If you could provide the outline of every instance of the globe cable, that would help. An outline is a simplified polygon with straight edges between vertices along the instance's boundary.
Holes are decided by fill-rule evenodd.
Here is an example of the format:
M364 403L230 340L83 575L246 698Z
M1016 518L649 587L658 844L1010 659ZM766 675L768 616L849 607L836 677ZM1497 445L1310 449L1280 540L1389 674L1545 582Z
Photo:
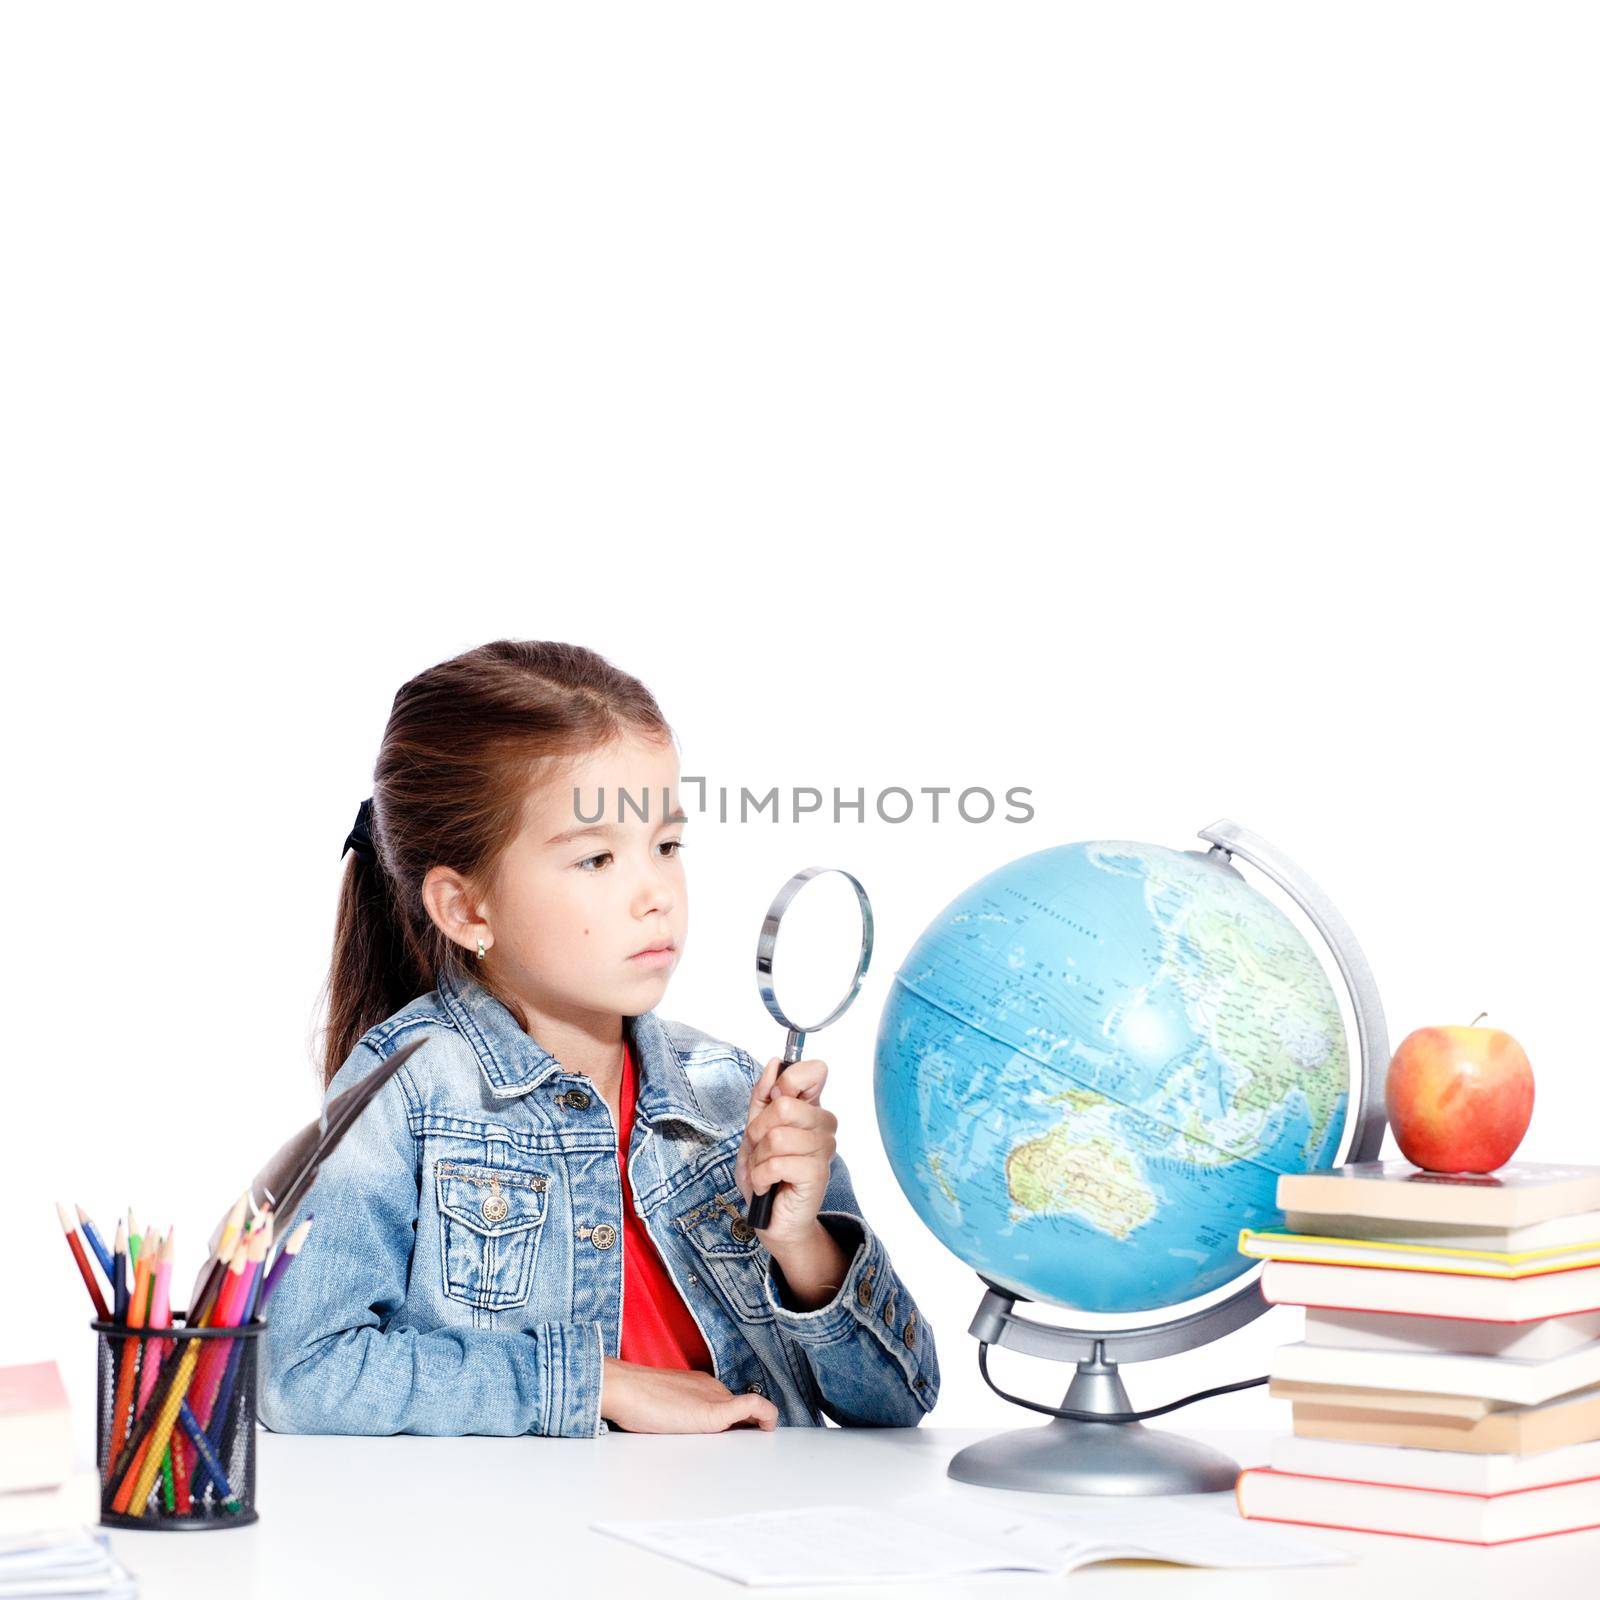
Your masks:
M1167 1413L1204 1399L1269 1383L1269 1374L1199 1391L1164 1405L1144 1410L1120 1412L1098 1412L1056 1407L1026 1399L1009 1393L998 1386L989 1374L987 1363L988 1341L978 1340L980 1372L986 1383L997 1396L1011 1403L1062 1420L1114 1423L1137 1422Z

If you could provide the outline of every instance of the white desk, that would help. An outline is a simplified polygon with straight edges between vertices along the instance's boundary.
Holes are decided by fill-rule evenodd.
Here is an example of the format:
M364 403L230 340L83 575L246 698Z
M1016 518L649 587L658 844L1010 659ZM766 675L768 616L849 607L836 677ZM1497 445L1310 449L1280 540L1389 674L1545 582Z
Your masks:
M257 1524L245 1529L198 1533L113 1532L113 1546L151 1600L214 1594L233 1600L309 1600L501 1594L576 1597L619 1592L646 1600L760 1593L589 1530L596 1519L703 1515L808 1503L883 1503L903 1493L939 1489L980 1500L1014 1495L952 1482L944 1474L949 1456L983 1432L923 1427L891 1430L789 1429L678 1436L613 1433L602 1439L260 1436ZM1151 1562L1116 1562L1084 1567L1064 1580L1074 1595L1364 1597L1448 1595L1453 1599L1593 1595L1600 1576L1600 1532L1569 1534L1489 1550L1388 1536L1294 1529L1308 1539L1357 1553L1360 1564L1327 1568L1211 1571ZM883 1596L1053 1594L1062 1579L1018 1575L873 1590ZM1249 1466L1265 1461L1265 1434L1194 1431ZM1231 1493L1190 1499L1234 1516ZM856 1591L776 1590L797 1597Z

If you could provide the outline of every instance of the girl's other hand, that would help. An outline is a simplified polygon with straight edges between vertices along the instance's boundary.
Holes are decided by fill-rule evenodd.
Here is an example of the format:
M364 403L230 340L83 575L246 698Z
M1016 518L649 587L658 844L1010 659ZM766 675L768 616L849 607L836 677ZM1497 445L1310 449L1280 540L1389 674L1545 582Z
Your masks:
M663 1369L606 1357L603 1369L601 1415L626 1431L641 1433L710 1433L750 1425L769 1431L777 1427L779 1413L774 1403L764 1396L750 1393L735 1394L712 1375L701 1371Z
M829 1069L822 1059L801 1060L780 1071L781 1057L772 1057L752 1091L745 1134L736 1159L735 1180L748 1208L753 1195L781 1182L775 1196L769 1226L758 1233L768 1248L810 1238L819 1227L818 1216L827 1188L836 1145L837 1118L819 1104Z

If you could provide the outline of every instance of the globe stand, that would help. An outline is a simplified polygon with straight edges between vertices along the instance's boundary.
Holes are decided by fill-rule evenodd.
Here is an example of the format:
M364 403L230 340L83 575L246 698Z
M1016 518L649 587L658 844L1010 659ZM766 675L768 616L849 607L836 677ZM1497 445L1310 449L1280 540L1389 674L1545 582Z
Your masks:
M1222 1451L1175 1433L1148 1429L1140 1422L1092 1422L1057 1418L1045 1424L995 1435L959 1451L948 1465L948 1476L974 1485L1079 1495L1140 1495L1201 1493L1232 1489L1241 1468ZM1063 1409L1116 1413L1133 1410L1116 1364L1103 1358L1104 1342L1096 1340L1094 1357L1081 1362L1061 1404Z
M1233 1488L1240 1468L1224 1453L1175 1433L1147 1429L1138 1421L1104 1422L1057 1418L1045 1424L998 1434L959 1451L948 1464L948 1476L970 1484L1035 1492L1087 1495L1140 1495L1202 1493ZM1199 1347L1243 1326L1269 1308L1259 1289L1260 1266L1247 1283L1224 1299L1181 1317L1135 1329L1089 1330L1058 1327L1016 1314L1017 1293L984 1277L988 1289L968 1331L983 1344L1078 1365L1060 1409L1115 1414L1133 1411L1119 1373L1119 1361L1139 1361ZM1324 940L1348 989L1358 1042L1359 1092L1347 1162L1376 1159L1386 1124L1382 1075L1388 1061L1386 1029L1373 975L1351 931L1328 900L1300 869L1261 840L1224 818L1199 833L1230 870L1236 854L1269 877L1296 902Z

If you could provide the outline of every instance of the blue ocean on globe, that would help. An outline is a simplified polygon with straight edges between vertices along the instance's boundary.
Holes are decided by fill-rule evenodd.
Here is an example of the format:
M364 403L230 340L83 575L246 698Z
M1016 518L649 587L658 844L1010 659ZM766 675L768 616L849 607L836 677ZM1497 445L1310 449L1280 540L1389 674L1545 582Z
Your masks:
M1275 1198L1277 1175L1332 1166L1344 1127L1350 1073L1337 999L1315 952L1291 921L1220 856L1123 841L1067 844L1025 856L987 875L948 905L916 942L897 973L878 1027L874 1092L881 1131L895 1175L925 1223L959 1258L996 1285L1027 1298L1094 1313L1153 1311L1211 1291L1253 1267L1236 1249L1240 1229L1282 1226Z

